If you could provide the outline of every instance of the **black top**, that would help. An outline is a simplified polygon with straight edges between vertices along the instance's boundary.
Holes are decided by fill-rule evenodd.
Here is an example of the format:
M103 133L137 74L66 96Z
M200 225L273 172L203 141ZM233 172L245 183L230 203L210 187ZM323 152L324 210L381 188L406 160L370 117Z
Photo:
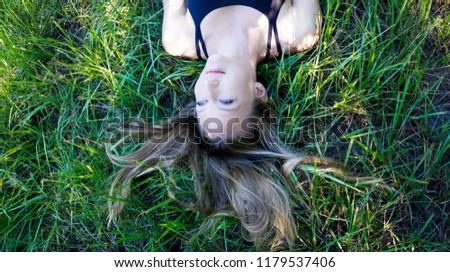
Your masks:
M198 57L201 58L200 45L202 48L204 54L208 59L208 55L200 27L202 21L211 11L225 6L234 5L241 5L251 7L263 13L268 19L269 23L267 47L266 55L266 59L270 58L270 54L272 35L272 30L274 33L278 53L282 52L281 46L276 25L276 21L280 10L285 0L187 0L187 6L195 24L195 38L196 52Z

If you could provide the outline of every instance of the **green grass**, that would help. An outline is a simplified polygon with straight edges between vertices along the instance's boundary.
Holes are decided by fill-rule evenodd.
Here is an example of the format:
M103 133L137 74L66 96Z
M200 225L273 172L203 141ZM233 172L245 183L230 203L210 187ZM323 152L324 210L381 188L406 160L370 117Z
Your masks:
M204 62L174 58L165 53L161 45L161 1L85 1L0 1L0 184L0 251L252 251L255 247L241 238L239 222L231 218L220 218L209 231L197 232L205 218L184 209L168 196L169 190L188 198L192 176L184 167L134 180L131 197L120 222L107 229L107 193L111 182L110 175L116 171L106 156L104 146L112 131L111 122L137 117L153 120L172 115L177 108L193 98L192 86ZM338 159L350 170L361 175L373 175L383 181L354 183L318 174L298 172L299 189L294 208L298 226L299 243L294 251L450 251L449 189L450 177L450 6L431 1L331 1L321 1L324 20L321 42L313 50L261 64L257 74L268 88L271 99L281 118L281 139L304 152Z

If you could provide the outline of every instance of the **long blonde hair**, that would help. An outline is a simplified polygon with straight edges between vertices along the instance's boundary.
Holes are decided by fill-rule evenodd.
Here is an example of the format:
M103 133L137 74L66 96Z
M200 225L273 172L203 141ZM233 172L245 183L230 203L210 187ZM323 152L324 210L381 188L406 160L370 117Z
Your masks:
M291 195L297 188L289 176L298 165L314 165L331 172L341 172L340 166L333 161L300 154L291 150L279 141L277 134L277 122L272 108L263 101L258 101L254 107L251 132L227 141L213 141L204 136L195 116L195 104L189 105L168 121L157 125L152 125L142 122L123 128L128 135L111 147L107 147L107 153L112 162L121 167L115 178L110 190L111 201L109 203L109 221L114 220L124 207L124 202L119 199L129 198L131 179L157 169L169 168L177 162L187 162L193 174L196 199L193 203L185 204L192 210L208 216L228 214L240 219L242 234L247 240L252 241L259 247L268 245L273 247L282 244L292 247L296 239L296 227L291 210ZM113 155L112 150L129 136L149 137L135 153L123 156Z

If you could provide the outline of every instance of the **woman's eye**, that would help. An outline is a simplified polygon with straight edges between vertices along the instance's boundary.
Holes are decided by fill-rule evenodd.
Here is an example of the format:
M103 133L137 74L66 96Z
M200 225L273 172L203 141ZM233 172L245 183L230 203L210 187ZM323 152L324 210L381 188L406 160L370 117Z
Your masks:
M235 101L231 99L223 99L225 100L220 100L221 103L227 105L231 104Z
M206 104L206 100L200 100L202 101L198 101L196 102L197 106L202 106Z

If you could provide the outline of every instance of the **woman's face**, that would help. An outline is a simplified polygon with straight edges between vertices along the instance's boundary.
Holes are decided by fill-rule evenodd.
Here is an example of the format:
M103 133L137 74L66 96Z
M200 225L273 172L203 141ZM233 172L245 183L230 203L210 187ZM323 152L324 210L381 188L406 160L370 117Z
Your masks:
M260 83L256 83L256 78L255 71L250 68L242 62L218 55L212 55L208 59L204 69L195 85L196 108L197 116L202 128L210 138L220 138L225 139L235 137L245 131L245 125L252 111L255 100L256 99L265 97L265 90Z

